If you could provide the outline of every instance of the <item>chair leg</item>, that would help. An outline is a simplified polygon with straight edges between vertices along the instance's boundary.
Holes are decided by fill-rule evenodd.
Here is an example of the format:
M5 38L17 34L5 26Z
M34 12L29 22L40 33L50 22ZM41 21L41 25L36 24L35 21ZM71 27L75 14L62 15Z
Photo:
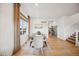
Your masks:
M41 52L43 56L44 55L43 48L41 48Z
M32 43L33 42L30 42L30 47Z

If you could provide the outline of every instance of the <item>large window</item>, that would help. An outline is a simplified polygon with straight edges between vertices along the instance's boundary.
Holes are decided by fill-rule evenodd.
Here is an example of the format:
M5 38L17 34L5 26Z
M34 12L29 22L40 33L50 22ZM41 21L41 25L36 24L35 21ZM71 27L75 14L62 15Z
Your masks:
M28 27L27 28L28 24L27 21L20 19L20 35L22 35L27 34L25 33L29 30L27 29Z

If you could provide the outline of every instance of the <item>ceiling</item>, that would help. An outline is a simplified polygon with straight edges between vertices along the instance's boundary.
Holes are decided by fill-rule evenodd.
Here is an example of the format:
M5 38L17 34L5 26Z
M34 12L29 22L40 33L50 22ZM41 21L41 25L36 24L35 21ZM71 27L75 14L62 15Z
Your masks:
M34 3L21 3L21 9L26 15L30 15L30 17L35 18L58 18L59 17L72 15L79 12L79 4L77 3L38 3L38 7L37 5L36 7Z

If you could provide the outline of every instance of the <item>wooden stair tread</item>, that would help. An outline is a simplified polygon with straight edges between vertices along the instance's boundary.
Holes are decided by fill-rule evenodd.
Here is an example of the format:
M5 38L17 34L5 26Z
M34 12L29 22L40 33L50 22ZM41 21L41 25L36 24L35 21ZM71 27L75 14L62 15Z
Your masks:
M67 41L74 43L75 43L75 41L71 39L67 39Z
M67 38L69 39L65 39L69 42L75 43L76 39L76 32L73 33L75 34L73 34L69 37Z
M75 41L77 39L75 38L71 37L67 38Z
M72 34L72 36L76 36L76 34Z
M76 36L75 36L71 36L69 37L76 38Z

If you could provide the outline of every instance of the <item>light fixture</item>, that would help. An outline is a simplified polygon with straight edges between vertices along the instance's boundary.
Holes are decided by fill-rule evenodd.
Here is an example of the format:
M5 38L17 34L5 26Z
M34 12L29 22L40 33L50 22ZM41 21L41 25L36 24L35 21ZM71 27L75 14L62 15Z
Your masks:
M38 3L35 3L35 6L38 6Z

